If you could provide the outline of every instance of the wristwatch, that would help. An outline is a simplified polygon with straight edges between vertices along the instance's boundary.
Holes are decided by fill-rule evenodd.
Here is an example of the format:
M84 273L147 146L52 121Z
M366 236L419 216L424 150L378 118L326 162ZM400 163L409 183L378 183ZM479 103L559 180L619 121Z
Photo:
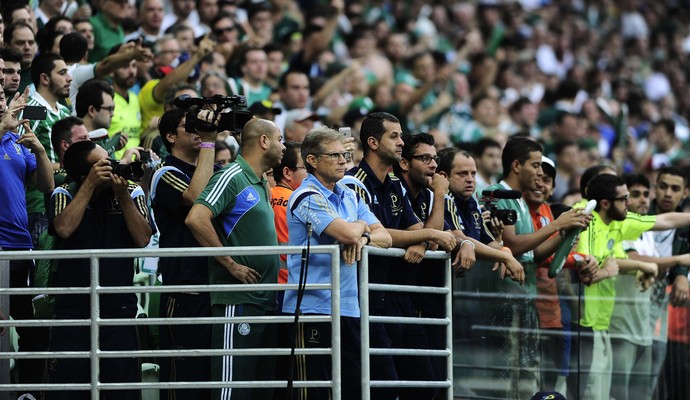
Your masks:
M368 232L364 232L361 236L361 237L365 237L367 240L367 241L365 245L369 245L369 244L371 241L371 237L369 233Z

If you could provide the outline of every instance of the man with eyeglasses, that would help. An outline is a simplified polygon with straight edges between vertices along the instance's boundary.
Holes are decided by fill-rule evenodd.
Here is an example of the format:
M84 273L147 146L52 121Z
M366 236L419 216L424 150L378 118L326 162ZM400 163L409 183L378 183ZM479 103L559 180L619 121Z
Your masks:
M104 139L107 137L107 130L110 126L111 121L115 107L113 97L114 93L112 88L108 82L100 79L92 79L87 81L82 85L76 98L75 107L76 115L83 120L84 125L89 133L89 137L93 140ZM125 148L137 147L139 143L139 137L131 138L131 145L129 139L124 134L114 146L104 146L109 153L116 158L121 158Z
M406 191L397 177L389 174L389 170L402 159L402 129L398 118L385 112L376 112L368 115L363 121L360 133L364 156L359 165L348 171L343 182L353 189L367 203L374 214L387 229L392 238L392 246L407 249L403 260L416 264L421 262L426 251L432 244L446 251L452 251L456 246L456 238L452 233L434 229L426 228L415 214ZM371 356L371 380L399 380L392 355ZM390 298L386 292L370 292L370 312L374 315L389 315L403 310L395 308L405 306L402 302L395 301L396 297ZM390 266L397 261L384 257L369 257L369 282L386 284L393 273ZM370 343L372 348L391 348L391 338L386 331L384 324L373 322L370 326ZM372 399L395 399L398 395L398 388L372 388Z
M295 246L340 244L342 252L340 262L341 326L342 353L341 360L343 399L354 400L361 399L360 318L357 273L357 264L361 257L361 250L366 245L387 248L391 243L391 237L363 200L340 181L346 172L345 148L337 131L324 126L310 130L301 146L301 158L309 173L292 195L287 206L287 219L289 234L289 244ZM302 322L298 330L297 339L298 347L313 348L331 348L330 323ZM299 358L294 370L298 379L311 380L331 380L330 356L308 356ZM331 315L331 294L329 290L308 290L304 294L299 310L300 314ZM306 278L309 283L328 283L332 279L329 254L310 254L308 261L309 266ZM289 284L300 282L301 266L301 255L288 255ZM330 390L326 388L311 388L303 395L294 398L330 399ZM285 292L284 312L296 313L297 291L289 290ZM297 389L296 394L302 391Z
M627 257L622 245L622 240L636 240L641 233L649 230L658 231L680 228L690 225L690 214L670 211L657 215L644 216L628 211L629 195L625 180L615 175L604 174L592 178L587 185L586 192L587 198L597 200L597 207L593 213L593 220L589 228L581 233L577 248L577 252L593 255L599 263L599 268L591 286L585 287L584 315L580 322L582 330L591 330L590 334L581 335L580 344L581 369L585 375L579 380L585 387L579 390L588 399L608 399L610 395L612 372L612 349L609 332L610 325L615 302L616 290L614 280L609 278L617 275L619 270L631 270L640 268L640 263ZM681 304L687 301L687 292L681 287L674 294L674 298ZM682 272L679 276L686 277ZM644 272L651 273L651 269Z

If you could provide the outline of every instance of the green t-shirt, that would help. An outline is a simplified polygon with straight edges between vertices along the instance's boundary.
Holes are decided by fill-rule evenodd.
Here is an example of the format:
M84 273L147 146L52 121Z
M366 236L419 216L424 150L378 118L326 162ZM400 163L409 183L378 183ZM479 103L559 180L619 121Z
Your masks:
M645 216L634 213L628 212L626 219L622 221L612 221L609 225L605 224L597 212L593 211L593 219L588 229L581 233L576 252L593 255L597 260L601 269L605 260L610 257L617 258L627 258L623 246L623 240L636 240L642 233L651 229L656 221L656 216ZM582 326L589 327L595 330L605 330L609 329L615 303L616 292L615 287L616 278L609 278L585 287L584 297L585 301L584 317L579 321Z
M237 160L214 174L205 189L196 201L196 204L202 204L212 211L215 229L224 246L278 246L274 221L274 215L270 202L270 192L265 180L258 177L240 154ZM211 292L211 304L253 304L272 311L276 306L276 296L274 291L249 291L245 292ZM232 256L236 262L254 269L261 275L259 283L276 283L280 264L278 254ZM210 284L236 284L241 282L229 273L214 257L210 260Z
M57 113L38 92L29 99L27 106L43 106L47 108L46 119L30 121L30 127L45 149L49 160L53 163L59 162L59 156L56 149L53 148L51 138L52 127L55 122L71 115L70 109L59 103L56 103ZM44 195L31 184L26 184L26 195L27 213L46 212ZM20 135L24 133L23 127L19 127L18 132Z
M502 199L497 201L496 205L498 209L511 209L516 211L517 215L517 221L515 225L515 231L516 235L522 235L534 233L534 229L528 206L522 198L518 199ZM536 264L534 258L534 251L530 250L522 254L516 256L516 258L521 264L525 271L525 278L524 289L528 294L537 295L536 284ZM499 189L506 190L513 190L504 180L499 183L489 186L484 190L495 190ZM513 282L510 278L506 277L503 284L508 283L512 285L519 285L519 283Z
M89 62L94 63L100 61L107 56L111 48L124 42L124 32L121 25L114 29L105 19L102 13L91 18L90 21L93 27L94 37L94 48L89 53Z

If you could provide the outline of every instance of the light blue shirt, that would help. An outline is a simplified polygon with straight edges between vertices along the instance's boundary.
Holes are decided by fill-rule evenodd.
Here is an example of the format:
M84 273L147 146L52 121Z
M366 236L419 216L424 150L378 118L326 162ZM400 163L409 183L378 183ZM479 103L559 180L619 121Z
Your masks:
M312 234L310 238L310 246L335 244L336 240L325 233L326 228L338 218L348 222L363 220L369 225L379 223L364 201L359 200L354 191L339 183L335 185L333 192L324 186L310 173L298 189L290 196L287 208L288 241L290 246L305 246L307 242L307 223L312 223ZM341 260L340 268L341 298L341 315L348 317L359 317L360 313L358 297L357 264L347 265ZM302 300L301 312L305 314L331 314L331 290L307 290ZM310 254L308 261L307 283L329 283L331 279L331 254ZM301 254L288 255L288 283L299 283ZM294 314L297 294L293 289L285 292L283 311ZM300 201L295 206L294 201Z

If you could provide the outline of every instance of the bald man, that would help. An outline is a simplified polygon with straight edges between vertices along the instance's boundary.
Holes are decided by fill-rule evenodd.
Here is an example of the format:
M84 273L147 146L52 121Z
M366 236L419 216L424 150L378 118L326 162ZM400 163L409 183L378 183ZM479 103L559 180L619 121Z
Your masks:
M281 132L275 123L260 119L253 119L245 125L242 135L242 154L237 157L236 161L214 174L188 214L185 222L201 245L207 247L234 246L278 246L267 182L262 176L265 172L280 164L284 148ZM210 259L210 284L237 284L276 283L280 263L278 254L221 256ZM244 291L240 292L211 292L212 316L228 317L273 315L276 310L276 297L273 291ZM214 324L212 335L213 347L217 349L250 348L275 348L276 330L264 324L231 323L226 325ZM243 357L223 356L212 358L212 379L217 381L273 380L275 357ZM223 388L214 390L213 398L235 399L272 398L272 389Z

